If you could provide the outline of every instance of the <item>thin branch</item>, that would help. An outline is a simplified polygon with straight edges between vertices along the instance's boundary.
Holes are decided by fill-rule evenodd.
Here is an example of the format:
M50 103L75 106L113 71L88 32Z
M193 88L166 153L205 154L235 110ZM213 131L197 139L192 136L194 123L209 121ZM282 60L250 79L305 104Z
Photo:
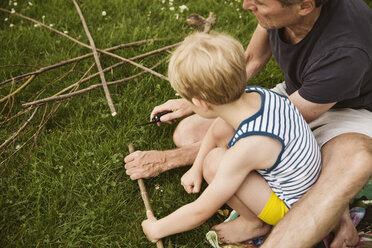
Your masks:
M144 182L142 178L141 178L137 180L140 190L141 196L143 200L145 207L146 211L147 211L151 212L154 216L153 211L150 203L150 199L147 192ZM156 243L156 247L159 248L164 248L163 243L161 239L159 239ZM129 144L128 146L130 154L134 152L134 148L132 144Z
M32 65L24 64L13 64L11 65L0 65L0 68L4 68L15 67L27 67L36 68L40 68L40 67Z
M35 71L31 72L21 75L15 77L4 81L0 83L0 86L10 82L13 80L17 81L24 78L35 74L39 74L46 71L60 67L65 65L85 59L89 58L89 57L93 56L93 53L89 53L84 55L64 61L62 61L56 64L41 68ZM147 40L137 41L125 44L118 45L110 48L104 49L106 51L112 51L135 45L141 44L153 41L158 39L149 39Z
M31 101L29 100L33 99L39 95L43 92L44 92L47 87L55 83L60 81L67 76L73 72L74 72L76 66L78 62L75 62L75 63L68 71L63 73L53 80L45 85L38 91L30 97L29 97L27 101Z
M135 60L143 58L160 52L176 47L180 45L182 43L177 43L155 50L151 51L147 53L130 58L129 60ZM123 61L118 63L104 69L103 68L103 72L106 72L111 70L117 67L127 63L128 62ZM82 80L80 83L83 83L99 75L99 73L97 72ZM70 86L65 89L72 87L74 84ZM152 69L154 69L154 67L149 68ZM143 74L142 72L141 74Z
M8 10L1 8L0 7L0 11L7 12L35 23L52 31L76 43L80 45L89 49L92 49L92 47L84 43L79 41L72 37L64 33L33 19L18 13L12 13ZM123 61L127 62L144 70L164 80L169 81L169 79L165 76L148 68L147 68L142 65L135 62L129 60L118 55L99 49L96 50L99 52L105 54Z
M17 149L9 156L0 163L0 166L11 159L14 155L24 147L30 140L36 136L41 129L46 123L45 121L43 125L40 124L44 122L44 120L46 113L48 104L45 108L45 110L42 119L40 123L39 128L32 136L21 145L20 145L18 149ZM5 167L2 172L2 174L4 173L5 169Z
M35 108L35 106L32 106L28 108L20 111L18 113L11 117L7 119L0 123L0 125L2 125L6 122L8 122L24 114L29 112L31 110Z
M36 105L40 105L53 101L57 101L62 100L78 95L82 94L97 88L102 87L102 84L95 84L81 90L74 92L62 95L50 97L31 102L22 104L23 107L26 107ZM142 72L136 74L132 76L126 78L111 82L108 82L107 85L109 86L121 83L135 78L141 75L146 73L146 71L142 71ZM152 68L154 68L161 64L165 59L163 59L153 66Z
M110 94L102 68L98 55L96 47L93 39L90 33L84 17L79 6L75 0L72 0L80 17L84 29L90 43L94 58L98 69L102 84L105 94L112 116L115 116L117 113L113 104Z
M24 88L34 79L36 75L32 75L23 85L13 92L9 94L10 95L3 97L5 98L0 99L0 103L8 99L18 93Z
M95 63L93 63L80 79L75 83L71 85L68 87L67 87L53 95L54 96L58 96L67 91L71 89L75 90L76 91L77 89L81 84L85 78L88 73L90 72L93 67L94 67Z
M36 107L34 111L30 117L29 118L15 133L4 142L0 145L0 149L2 149L10 142L16 138L19 134L31 121L34 117L37 112L39 107Z

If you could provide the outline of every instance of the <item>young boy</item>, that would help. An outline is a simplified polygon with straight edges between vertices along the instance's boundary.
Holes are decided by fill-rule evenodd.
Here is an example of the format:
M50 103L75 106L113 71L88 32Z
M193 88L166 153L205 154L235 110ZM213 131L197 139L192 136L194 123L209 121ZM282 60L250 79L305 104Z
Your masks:
M197 200L182 207L158 221L148 212L148 219L142 223L144 232L150 241L154 242L163 237L192 229L203 223L217 211L225 202L241 215L239 219L245 223L244 229L251 233L251 238L268 233L271 225L275 225L291 207L316 181L321 169L321 160L319 148L308 125L294 105L286 97L260 87L246 87L246 77L244 49L238 41L227 35L196 33L186 38L182 45L176 49L170 61L168 72L171 85L184 99L188 100L194 112L205 118L217 118L204 138L198 155L192 167L182 178L182 183L188 193L195 193L199 191L203 176L209 185ZM231 133L227 149L225 140L219 139L222 133Z

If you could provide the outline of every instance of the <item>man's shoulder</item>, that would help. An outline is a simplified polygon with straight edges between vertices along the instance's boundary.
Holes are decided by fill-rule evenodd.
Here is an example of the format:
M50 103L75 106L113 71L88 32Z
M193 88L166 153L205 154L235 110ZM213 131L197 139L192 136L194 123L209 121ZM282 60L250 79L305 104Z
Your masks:
M320 28L318 44L323 47L325 51L344 47L357 48L364 50L371 55L372 49L370 45L372 42L372 10L367 6L363 0L334 0L329 2L329 6L325 10L326 17L318 24L324 26Z

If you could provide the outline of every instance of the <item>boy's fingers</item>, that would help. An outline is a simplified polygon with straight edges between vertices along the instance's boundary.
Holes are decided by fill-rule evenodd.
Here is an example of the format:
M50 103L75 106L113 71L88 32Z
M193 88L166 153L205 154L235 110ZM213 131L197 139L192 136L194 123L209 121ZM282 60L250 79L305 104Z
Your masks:
M200 185L199 184L195 184L194 188L193 189L193 193L199 193L200 189Z

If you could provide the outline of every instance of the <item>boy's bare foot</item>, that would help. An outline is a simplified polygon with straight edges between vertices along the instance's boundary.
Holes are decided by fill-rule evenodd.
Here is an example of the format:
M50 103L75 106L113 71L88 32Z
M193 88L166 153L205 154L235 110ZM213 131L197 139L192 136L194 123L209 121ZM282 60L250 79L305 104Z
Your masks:
M241 216L229 222L224 222L211 228L215 230L221 242L226 243L236 243L241 242L257 237L265 235L270 232L271 226L265 223L261 222L257 222L257 224L253 224L252 222L248 222Z
M335 231L335 235L330 247L333 248L357 247L359 242L359 236L355 227L350 217L349 212L350 211L345 211L345 213L344 213L340 224Z

